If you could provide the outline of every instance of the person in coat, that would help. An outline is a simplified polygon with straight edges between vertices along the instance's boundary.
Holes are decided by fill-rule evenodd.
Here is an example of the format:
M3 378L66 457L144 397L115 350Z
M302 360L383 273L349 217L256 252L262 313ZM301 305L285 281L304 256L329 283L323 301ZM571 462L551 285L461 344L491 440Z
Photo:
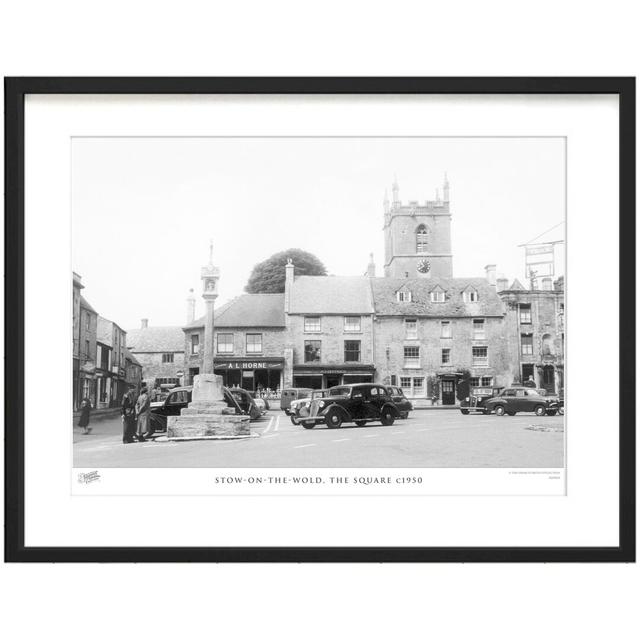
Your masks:
M135 413L137 420L137 427L136 436L139 442L144 442L150 431L149 426L150 400L149 393L147 387L143 386L136 402L135 409Z
M90 423L90 415L92 407L89 398L85 397L82 401L80 408L80 412L81 412L79 420L78 425L83 428L83 434L86 435L90 433L92 429L89 425Z
M135 389L131 389L123 396L122 407L123 433L123 443L131 443L135 442L136 426L136 405L137 395Z

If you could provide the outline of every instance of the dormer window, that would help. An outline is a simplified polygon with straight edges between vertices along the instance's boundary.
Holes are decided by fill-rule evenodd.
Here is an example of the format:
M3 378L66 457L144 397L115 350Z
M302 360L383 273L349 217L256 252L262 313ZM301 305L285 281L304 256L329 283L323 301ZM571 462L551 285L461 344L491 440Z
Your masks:
M412 302L412 292L407 290L401 290L396 293L398 303L399 302Z
M445 303L445 294L444 290L438 287L430 292L430 298L431 302L438 303Z
M416 253L427 253L427 242L428 232L426 226L422 224L417 227L416 233Z
M478 302L479 298L478 293L475 289L470 288L462 292L463 302L468 303Z

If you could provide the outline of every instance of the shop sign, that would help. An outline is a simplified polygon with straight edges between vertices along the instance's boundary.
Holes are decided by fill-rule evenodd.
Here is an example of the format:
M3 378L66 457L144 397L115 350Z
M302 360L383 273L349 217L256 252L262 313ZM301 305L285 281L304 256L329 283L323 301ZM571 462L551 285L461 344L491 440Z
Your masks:
M214 369L235 369L242 370L244 369L248 370L263 369L278 369L282 368L282 362L251 361L236 361L232 362L214 362Z

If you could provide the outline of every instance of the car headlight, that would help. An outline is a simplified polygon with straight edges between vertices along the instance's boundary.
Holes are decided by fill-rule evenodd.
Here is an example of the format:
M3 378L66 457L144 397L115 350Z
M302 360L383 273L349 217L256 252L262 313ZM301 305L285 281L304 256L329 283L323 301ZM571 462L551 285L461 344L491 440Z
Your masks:
M318 406L321 410L325 405L324 401L320 401L318 404Z
M468 397L466 397L465 400L467 402L471 399Z

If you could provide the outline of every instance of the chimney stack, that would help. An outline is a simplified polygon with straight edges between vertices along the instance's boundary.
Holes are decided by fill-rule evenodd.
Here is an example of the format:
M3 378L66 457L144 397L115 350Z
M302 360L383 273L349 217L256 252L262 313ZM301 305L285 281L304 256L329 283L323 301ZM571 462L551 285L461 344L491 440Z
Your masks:
M371 278L375 278L375 270L376 270L373 253L370 253L370 260L367 269L366 275Z
M294 265L291 259L289 257L285 266L285 312L289 313L290 303L291 289L293 285L294 279Z
M141 321L141 329L147 329L148 327L148 320L147 318L143 318Z
M496 283L497 287L497 291L504 291L508 289L508 279L504 277L501 276L500 278L497 278Z
M485 266L486 279L490 285L496 286L496 264L491 264Z
M196 300L194 294L194 290L193 288L189 290L189 295L187 299L187 324L192 323L195 319L195 310Z

